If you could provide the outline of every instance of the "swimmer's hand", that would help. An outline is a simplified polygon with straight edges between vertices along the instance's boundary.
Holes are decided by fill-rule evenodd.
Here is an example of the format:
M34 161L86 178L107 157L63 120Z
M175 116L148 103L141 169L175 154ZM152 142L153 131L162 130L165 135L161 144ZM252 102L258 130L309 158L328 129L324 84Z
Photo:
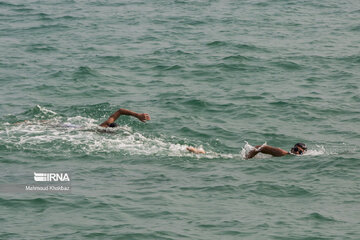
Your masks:
M137 118L141 121L144 122L151 120L149 114L145 113L141 113L143 114L138 114Z
M205 154L206 153L203 149L199 149L192 147L187 147L186 149L190 152L197 154Z

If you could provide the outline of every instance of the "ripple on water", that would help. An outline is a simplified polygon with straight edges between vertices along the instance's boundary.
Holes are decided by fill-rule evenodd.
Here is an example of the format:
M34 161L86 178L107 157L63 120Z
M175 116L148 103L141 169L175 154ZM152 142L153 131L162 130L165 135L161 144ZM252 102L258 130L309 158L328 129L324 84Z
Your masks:
M317 212L314 212L309 214L304 218L303 219L303 220L307 220L319 222L338 222L337 220L331 217L327 217Z
M287 198L291 197L295 198L300 197L310 197L314 195L309 191L299 186L285 184L287 185L281 185L270 183L260 181L255 183L251 185L252 189L250 191L257 194L271 197L282 198Z
M50 45L44 44L34 44L27 47L27 49L28 52L38 53L43 52L47 53L48 52L56 51L58 50L57 48Z

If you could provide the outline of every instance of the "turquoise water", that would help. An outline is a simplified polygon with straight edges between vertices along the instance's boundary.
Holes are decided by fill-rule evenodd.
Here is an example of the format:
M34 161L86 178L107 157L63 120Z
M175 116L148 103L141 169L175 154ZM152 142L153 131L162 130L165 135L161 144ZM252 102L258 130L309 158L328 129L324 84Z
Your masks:
M26 1L0 1L0 167L0 190L10 184L34 184L34 172L68 172L71 179L71 193L0 191L0 239L308 239L360 239L360 161L360 99L359 94L360 66L360 1L287 1L283 0L229 1L222 0L196 1ZM243 156L252 146L265 143L288 150L297 142L305 142L310 150L302 157L290 156L278 158L261 155L246 161ZM126 115L119 118L119 128L102 131L96 126L119 108L148 113L152 119L146 125ZM202 156L186 152L188 145L203 148L208 152Z

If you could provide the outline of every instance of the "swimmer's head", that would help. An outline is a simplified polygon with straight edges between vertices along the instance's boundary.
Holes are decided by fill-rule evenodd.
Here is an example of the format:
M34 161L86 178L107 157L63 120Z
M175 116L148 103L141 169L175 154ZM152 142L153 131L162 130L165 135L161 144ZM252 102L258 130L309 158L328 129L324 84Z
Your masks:
M120 126L116 123L112 123L108 125L110 126L108 127L112 127L112 128Z
M301 155L307 151L307 148L305 144L303 143L296 143L292 149L291 148L291 153L298 155Z

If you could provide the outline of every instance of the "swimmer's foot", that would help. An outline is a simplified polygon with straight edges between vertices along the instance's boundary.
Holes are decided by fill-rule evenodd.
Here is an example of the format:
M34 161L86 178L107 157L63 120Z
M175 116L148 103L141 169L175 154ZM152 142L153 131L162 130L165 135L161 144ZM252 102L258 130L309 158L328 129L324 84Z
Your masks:
M199 149L192 147L187 147L186 149L190 152L197 154L205 154L206 153L203 149Z

